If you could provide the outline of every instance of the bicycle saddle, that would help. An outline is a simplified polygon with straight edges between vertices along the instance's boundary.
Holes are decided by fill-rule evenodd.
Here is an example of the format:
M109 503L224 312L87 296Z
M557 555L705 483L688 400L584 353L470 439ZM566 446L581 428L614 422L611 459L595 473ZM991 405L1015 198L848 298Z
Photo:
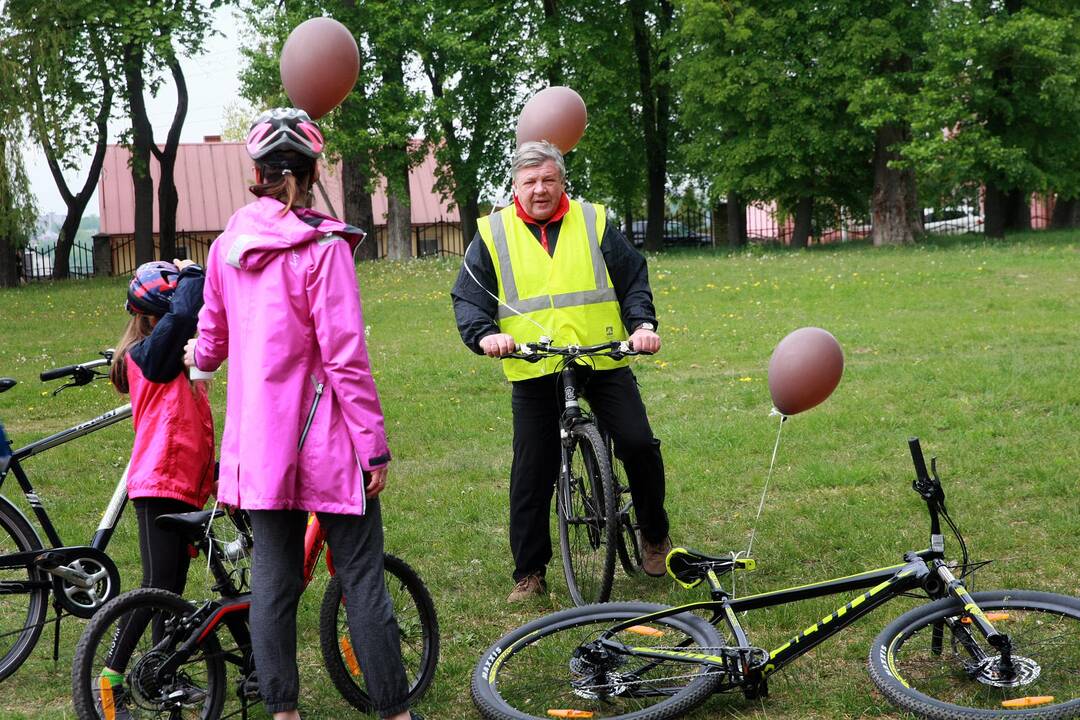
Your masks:
M17 383L16 379L4 377L0 379L0 393L4 392L14 387Z
M713 556L694 550L681 547L671 549L666 559L669 574L687 589L694 587L700 583L711 570L719 575L737 569L753 570L757 566L753 558L734 558L730 555L724 556Z
M211 520L224 514L224 510L218 509L216 510L205 510L161 515L155 520L158 527L164 530L170 530L179 534L190 542L206 535L207 526Z

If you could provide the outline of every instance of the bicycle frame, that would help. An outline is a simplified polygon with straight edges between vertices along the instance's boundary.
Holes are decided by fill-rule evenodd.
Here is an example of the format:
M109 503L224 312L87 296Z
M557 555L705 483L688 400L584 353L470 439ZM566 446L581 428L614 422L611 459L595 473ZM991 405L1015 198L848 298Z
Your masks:
M710 587L711 600L686 604L626 620L610 627L596 642L613 653L715 667L726 670L734 680L722 686L721 690L742 687L751 699L768 693L766 683L769 676L895 597L921 589L932 599L954 596L969 615L971 624L1001 655L1004 663L1010 662L1011 646L1008 636L997 631L944 561L944 541L940 531L939 508L944 508L944 494L936 477L931 482L916 439L910 443L917 476L914 487L926 501L931 518L931 548L907 553L903 563L853 575L795 587L731 599L720 584L719 575L743 567L752 567L753 560L731 560L711 564L704 576ZM665 617L701 610L712 612L711 624L726 623L734 642L726 647L727 653L715 654L643 647L628 647L610 639L615 633ZM772 650L764 651L752 646L738 618L738 613L848 592L860 589L867 590Z
M87 421L29 444L13 452L6 465L0 468L0 489L9 471L14 475L53 549L65 546L41 501L20 463L25 459L127 419L132 415L131 404L126 404ZM89 546L97 550L105 550L118 523L127 500L126 469L119 481ZM12 563L8 561L14 556L0 558L0 567L12 567L25 564L25 561Z

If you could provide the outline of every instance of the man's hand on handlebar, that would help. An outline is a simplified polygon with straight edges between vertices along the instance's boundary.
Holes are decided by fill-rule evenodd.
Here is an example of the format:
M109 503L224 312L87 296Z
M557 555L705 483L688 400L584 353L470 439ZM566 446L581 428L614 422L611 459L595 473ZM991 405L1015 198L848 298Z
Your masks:
M632 347L635 351L643 353L652 354L658 352L661 346L661 340L659 335L653 331L642 328L639 328L633 332L629 339Z
M497 333L486 336L480 340L479 345L482 351L489 357L502 357L510 354L515 351L516 344L513 336L505 333Z

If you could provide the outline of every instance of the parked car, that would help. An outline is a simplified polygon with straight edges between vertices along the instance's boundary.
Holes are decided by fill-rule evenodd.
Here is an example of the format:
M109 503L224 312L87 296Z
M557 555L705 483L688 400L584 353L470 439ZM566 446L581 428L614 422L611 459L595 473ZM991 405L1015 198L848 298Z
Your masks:
M712 245L712 239L708 234L697 232L689 228L685 223L674 220L666 220L664 226L663 241L665 245ZM636 248L644 245L648 224L646 219L632 222L632 229L629 239Z
M924 231L928 233L949 234L956 234L968 232L981 232L984 220L978 209L965 204L951 207L936 209L925 209L923 219Z

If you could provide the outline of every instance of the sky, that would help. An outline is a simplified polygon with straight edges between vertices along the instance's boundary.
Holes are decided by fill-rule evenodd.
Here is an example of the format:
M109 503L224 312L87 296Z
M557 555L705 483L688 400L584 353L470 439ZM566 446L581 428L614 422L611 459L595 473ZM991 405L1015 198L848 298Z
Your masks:
M233 19L234 9L220 8L215 11L213 27L219 34L209 39L203 54L193 58L183 58L181 62L189 94L189 106L180 142L201 142L204 136L222 134L227 105L239 99L238 75L242 61L239 49L239 34L237 24ZM44 156L37 144L26 148L24 157L33 192L37 199L40 213L66 213L66 207L58 191ZM163 142L170 126L176 103L175 85L166 72L167 81L155 97L147 97L148 114L154 131L155 142ZM65 172L65 177L72 192L78 192L85 180L90 159L89 155L82 160L79 171ZM116 143L122 130L131 124L125 117L114 118L109 125L109 144ZM97 215L98 199L96 190L86 209L86 215ZM114 115L121 115L123 110L118 106Z

